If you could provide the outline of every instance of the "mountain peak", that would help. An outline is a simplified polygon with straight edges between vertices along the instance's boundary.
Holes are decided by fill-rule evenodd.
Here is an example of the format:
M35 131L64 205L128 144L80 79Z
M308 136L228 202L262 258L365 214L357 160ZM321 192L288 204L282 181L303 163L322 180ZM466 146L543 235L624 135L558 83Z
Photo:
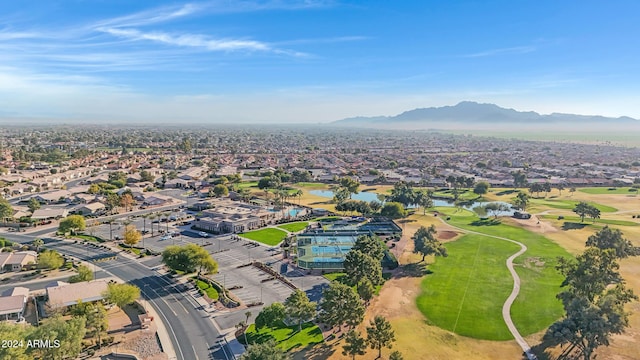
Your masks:
M394 116L358 117L340 120L333 123L337 125L352 126L371 126L379 125L383 127L427 128L448 126L457 127L477 126L500 125L506 126L513 125L520 127L525 126L536 126L554 124L572 125L581 124L594 124L605 126L607 122L613 121L619 124L631 124L638 125L640 122L628 117L610 118L599 116L591 116L568 114L559 114L541 115L535 111L523 112L512 109L504 108L492 103L480 103L472 101L462 101L453 106L434 107L413 109Z

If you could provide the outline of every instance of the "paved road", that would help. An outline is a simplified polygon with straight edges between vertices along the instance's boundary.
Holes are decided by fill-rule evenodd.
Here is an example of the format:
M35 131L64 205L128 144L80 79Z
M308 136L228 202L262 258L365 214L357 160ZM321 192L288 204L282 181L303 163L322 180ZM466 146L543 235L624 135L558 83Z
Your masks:
M176 352L178 360L227 359L224 348L217 345L221 336L206 312L200 310L195 302L174 285L170 278L161 275L136 261L118 255L107 249L97 248L42 236L51 230L44 230L29 235L19 234L6 234L6 238L12 241L27 243L32 241L34 237L39 236L45 241L45 247L57 250L62 254L86 261L96 257L111 256L116 256L116 260L100 262L98 266L106 272L140 288L143 296L154 308L161 318L166 327Z
M520 279L513 265L513 260L527 251L527 247L523 244L515 240L503 237L496 236L457 227L450 224L441 218L439 218L440 221L449 226L461 232L480 235L506 241L519 245L521 249L506 260L506 265L514 281L513 290L503 305L502 314L504 320L509 330L518 344L525 353L529 360L536 360L537 358L526 341L519 332L514 324L510 314L511 307L518 295L520 290Z

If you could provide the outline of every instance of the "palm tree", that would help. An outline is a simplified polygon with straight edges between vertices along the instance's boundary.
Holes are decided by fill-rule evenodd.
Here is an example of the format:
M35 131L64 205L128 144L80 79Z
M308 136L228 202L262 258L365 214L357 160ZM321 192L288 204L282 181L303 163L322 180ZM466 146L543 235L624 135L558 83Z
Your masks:
M35 246L36 250L36 252L39 252L39 248L44 244L43 240L39 238L35 238L33 241L33 246Z
M149 216L149 214L145 214L141 215L143 219L143 233L146 232L146 220Z
M300 201L303 194L303 191L300 189L298 189L295 193L295 195L298 199L298 206L300 206Z
M154 236L153 227L153 222L156 218L157 216L154 214L149 214L148 216L151 221L151 229L152 237Z

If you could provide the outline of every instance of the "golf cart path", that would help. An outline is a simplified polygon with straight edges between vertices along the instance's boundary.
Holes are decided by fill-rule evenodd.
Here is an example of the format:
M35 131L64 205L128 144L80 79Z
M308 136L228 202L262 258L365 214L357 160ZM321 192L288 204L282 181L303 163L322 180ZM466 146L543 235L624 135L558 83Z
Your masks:
M485 236L513 243L518 245L521 247L519 251L510 256L506 261L506 265L514 281L512 292L503 304L502 313L503 318L509 330L518 344L522 349L529 360L535 360L538 358L532 353L531 348L519 332L514 324L510 314L511 307L520 292L520 279L515 270L513 264L513 260L527 251L528 248L523 244L515 240L503 237L483 233L465 229L449 224L439 216L439 220L443 223L461 232Z

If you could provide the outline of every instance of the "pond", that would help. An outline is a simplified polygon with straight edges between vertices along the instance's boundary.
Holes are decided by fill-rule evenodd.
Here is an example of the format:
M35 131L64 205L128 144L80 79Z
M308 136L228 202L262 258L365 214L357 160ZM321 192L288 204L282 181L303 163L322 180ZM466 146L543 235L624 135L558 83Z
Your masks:
M487 216L486 211L482 208L490 202L474 202L472 203L463 205L462 208L472 211L481 216ZM377 197L378 194L373 192L358 192L360 193L353 194L351 198L354 200L358 200L370 202L374 200L379 201ZM333 198L335 192L328 190L309 190L310 194L327 198ZM434 206L454 207L454 202L440 199L433 199ZM507 211L498 212L497 215L502 216L512 216L515 210L511 208L511 204L503 202L495 202L509 206L509 210ZM411 205L407 208L418 208L415 205ZM495 215L494 212L488 215Z

